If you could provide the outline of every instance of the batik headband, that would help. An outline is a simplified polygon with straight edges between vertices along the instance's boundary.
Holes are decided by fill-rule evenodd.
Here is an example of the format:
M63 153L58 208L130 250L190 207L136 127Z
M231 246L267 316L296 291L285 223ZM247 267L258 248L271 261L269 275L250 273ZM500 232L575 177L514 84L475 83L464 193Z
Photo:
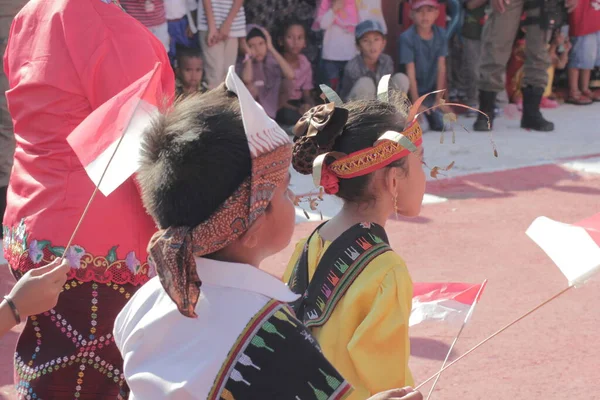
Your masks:
M150 262L154 265L162 285L171 299L175 302L180 312L186 317L197 317L195 309L200 293L201 280L198 274L194 258L210 254L222 249L236 240L264 213L272 198L276 188L286 180L291 159L291 143L287 134L267 115L263 109L253 98L231 66L225 82L228 90L236 94L239 102L245 131L252 161L252 173L229 198L204 222L194 227L171 227L156 233L151 240L148 249Z

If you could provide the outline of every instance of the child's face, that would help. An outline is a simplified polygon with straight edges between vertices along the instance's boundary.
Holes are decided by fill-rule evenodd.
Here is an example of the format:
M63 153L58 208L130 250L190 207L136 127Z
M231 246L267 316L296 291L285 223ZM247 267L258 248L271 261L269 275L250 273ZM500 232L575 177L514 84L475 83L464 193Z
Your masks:
M254 60L258 61L262 61L266 58L267 52L267 45L265 39L259 36L255 36L248 40L247 43L249 49Z
M264 242L264 246L268 253L267 256L274 254L284 249L289 243L292 237L295 225L295 211L294 200L295 196L289 187L291 176L288 174L288 178L278 186L274 193L271 201L265 213L265 226L262 232L265 232Z
M418 216L420 212L426 185L426 177L423 168L423 149L421 145L416 153L410 153L407 157L406 163L407 171L406 175L403 174L399 179L399 183L397 187L397 212L401 215L408 217Z
M303 27L299 25L291 25L287 30L283 39L283 45L285 53L290 53L296 55L300 54L306 46L306 42L305 31Z
M428 5L426 5L421 7L416 10L412 11L412 15L415 25L422 29L429 29L433 26L439 15L439 11L437 7L435 7Z
M200 84L202 80L203 76L203 63L201 57L183 57L180 61L180 66L178 67L179 77L183 85L187 89L196 89Z
M377 32L367 32L360 38L358 43L361 54L363 57L373 61L377 60L383 51L386 45L386 39L381 33Z

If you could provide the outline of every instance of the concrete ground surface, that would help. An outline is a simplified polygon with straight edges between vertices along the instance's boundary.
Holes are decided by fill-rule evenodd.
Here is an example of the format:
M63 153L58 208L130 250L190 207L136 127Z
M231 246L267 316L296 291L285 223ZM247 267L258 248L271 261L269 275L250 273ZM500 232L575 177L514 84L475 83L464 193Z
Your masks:
M460 125L456 127L456 144L451 144L451 134L446 134L444 144L440 146L438 133L427 133L425 137L426 160L429 165L444 166L455 160L456 165L444 179L430 180L421 216L414 219L391 219L386 227L392 246L406 261L414 281L451 281L476 283L488 278L487 287L472 319L465 329L453 353L455 358L501 327L567 286L566 280L545 254L524 234L530 223L540 215L568 223L575 222L600 211L600 103L585 107L562 106L545 114L557 124L556 132L543 134L519 130L518 119L502 118L496 122L494 137L500 157L494 159L487 134L465 132ZM600 331L600 280L597 276L581 288L572 290L484 345L443 374L432 399L592 399L600 399L600 348L595 339ZM412 356L411 365L417 385L439 369L457 330L440 323L415 326L411 331ZM19 330L19 326L0 340L0 398L13 400L12 379L12 357ZM299 210L294 238L287 249L265 262L263 268L276 275L281 275L297 240L308 235L318 222L314 216L309 222ZM6 266L0 267L0 295L8 293L13 283ZM313 189L309 177L293 176L294 191L302 193ZM335 214L341 203L328 198L320 207L326 218ZM472 120L460 118L460 122L469 129Z

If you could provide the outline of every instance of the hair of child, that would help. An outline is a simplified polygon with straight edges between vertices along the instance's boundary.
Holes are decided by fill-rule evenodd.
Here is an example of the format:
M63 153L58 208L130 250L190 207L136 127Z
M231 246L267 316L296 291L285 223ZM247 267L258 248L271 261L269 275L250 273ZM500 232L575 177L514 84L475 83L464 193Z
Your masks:
M248 41L256 37L260 37L266 40L266 37L264 33L260 28L256 27L255 27L251 29L247 32L246 39Z
M154 219L161 229L184 226L194 227L208 219L226 199L228 199L251 174L251 158L237 97L222 84L213 90L203 94L195 94L175 103L171 110L155 118L153 125L144 132L138 178L141 187L142 199L147 211Z
M200 49L198 48L193 48L181 46L177 46L176 51L176 55L177 67L181 66L182 61L186 58L202 58L202 53Z
M301 20L294 16L289 16L281 19L280 23L276 24L278 27L275 32L276 43L277 49L280 53L284 53L284 46L279 44L281 40L283 41L289 29L293 26L300 26L304 30L306 41L308 34L308 28Z
M391 131L403 132L406 122L406 115L402 110L402 94L391 90L388 103L377 100L363 100L347 102L342 107L349 111L348 119L341 134L337 136L332 146L327 146L316 152L308 148L293 152L295 157L303 157L303 165L312 165L317 156L328 151L334 151L348 154L371 147L384 132ZM347 179L339 179L339 190L335 195L346 201L354 203L363 203L372 201L376 197L368 189L374 173ZM386 168L396 167L402 169L404 173L408 173L406 158L402 158L390 164ZM313 171L298 171L309 175ZM307 147L311 147L310 142L304 142ZM297 140L296 145L300 144Z

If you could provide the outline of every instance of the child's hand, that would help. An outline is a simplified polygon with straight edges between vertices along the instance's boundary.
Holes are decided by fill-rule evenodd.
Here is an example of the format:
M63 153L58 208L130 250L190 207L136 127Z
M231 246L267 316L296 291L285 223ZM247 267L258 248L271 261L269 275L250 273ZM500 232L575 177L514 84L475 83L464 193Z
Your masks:
M409 387L399 389L394 389L379 393L369 398L368 400L423 400L423 397L421 393Z
M245 38L240 38L239 41L238 46L239 44L239 52L244 55L248 54L249 52L250 51L246 41Z
M422 104L419 108L418 113L419 114L423 113L427 114L431 113L430 112L426 106Z
M492 6L495 11L500 13L504 13L506 9L506 5L510 4L510 0L492 0ZM578 1L576 0L566 0L569 1Z
M568 54L572 47L570 40L566 40L563 45L564 49L564 53L567 54Z
M193 38L194 34L191 29L190 26L187 26L186 31L186 36L189 38Z
M211 47L215 45L220 41L220 37L219 32L216 28L212 28L211 30L210 26L208 32L206 39L206 41L209 47Z
M266 29L261 27L262 28L260 28L264 35L266 40L267 48L269 51L273 51L274 49L271 35L269 33Z
M28 271L15 285L11 291L9 296L13 301L22 318L41 313L53 308L56 304L59 296L67 279L67 275L70 269L68 262L57 258L51 263L39 268Z
M232 23L227 20L225 20L219 29L219 34L220 40L225 40L229 38L229 36L231 28L231 24Z
M303 115L309 110L312 108L310 105L305 103L306 104L302 104L299 108L299 112L302 116Z
M332 5L332 9L335 13L336 12L343 10L344 6L344 0L333 0Z

